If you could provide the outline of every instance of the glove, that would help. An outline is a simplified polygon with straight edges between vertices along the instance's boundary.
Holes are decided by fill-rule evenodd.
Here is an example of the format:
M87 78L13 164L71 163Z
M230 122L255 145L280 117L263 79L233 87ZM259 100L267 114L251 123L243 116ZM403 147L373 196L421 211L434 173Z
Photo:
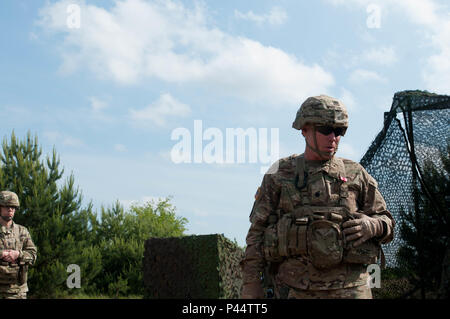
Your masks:
M378 237L384 234L384 229L383 222L381 219L373 218L361 213L354 213L357 219L348 220L342 224L343 229L344 228L343 232L346 236L346 240L349 241L358 240L353 243L353 247L357 247L366 241L374 237Z
M264 298L264 293L260 282L252 282L250 283L243 284L242 289L241 298L244 299L260 299Z

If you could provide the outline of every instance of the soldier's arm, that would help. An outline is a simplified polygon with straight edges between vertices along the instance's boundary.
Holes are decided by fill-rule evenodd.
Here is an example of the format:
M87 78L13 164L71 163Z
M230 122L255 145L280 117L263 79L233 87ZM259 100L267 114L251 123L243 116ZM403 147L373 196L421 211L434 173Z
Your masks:
M261 280L261 272L263 271L265 263L264 258L262 244L263 240L264 226L252 223L248 232L246 239L246 246L245 255L244 259L242 263L243 281L244 284L258 282Z
M268 216L275 210L278 204L277 197L279 194L272 180L273 176L272 174L266 174L263 179L261 186L258 191L252 211L250 215L250 219L251 225L246 238L246 243L247 245L244 258L241 264L243 273L243 284L260 282L261 274L264 269L265 263L263 249L263 239L265 228L266 230Z
M18 261L23 262L24 262L31 265L35 263L37 256L37 249L27 229L24 228L21 234L24 238L23 244L21 249L19 249L19 252Z
M384 227L382 236L377 237L380 243L384 244L389 242L393 240L394 232L395 222L390 212L388 211L386 203L378 188L378 185L374 178L371 176L363 168L361 176L362 182L360 197L362 212L367 215L373 218L378 218L382 220Z

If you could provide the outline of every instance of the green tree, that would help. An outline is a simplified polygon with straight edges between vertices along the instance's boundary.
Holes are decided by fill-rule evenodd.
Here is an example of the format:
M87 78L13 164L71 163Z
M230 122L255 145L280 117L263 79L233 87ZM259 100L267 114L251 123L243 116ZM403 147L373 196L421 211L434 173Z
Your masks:
M143 295L144 291L143 280L143 267L142 263L144 252L145 241L151 237L176 237L184 235L187 219L176 215L175 208L170 202L170 197L156 201L151 201L141 205L132 205L129 210L125 211L118 201L110 208L102 208L101 217L101 222L96 224L96 232L97 240L100 244L103 270L96 278L96 284L101 292L116 297L123 295Z
M397 254L400 267L414 287L410 294L419 290L422 298L436 296L440 283L444 258L447 249L450 236L450 220L449 209L450 187L450 145L447 145L447 155L441 154L442 165L437 165L430 161L425 162L423 173L423 179L428 191L415 189L413 200L417 201L416 210L403 213L404 220L400 226L400 233L403 243Z
M93 239L92 225L96 219L91 203L85 208L81 208L82 198L81 192L74 185L74 178L72 174L59 186L59 182L63 175L64 170L59 169L60 161L55 150L45 160L41 160L42 150L38 143L37 135L33 138L29 132L23 141L18 140L13 131L9 141L5 136L2 145L0 172L0 189L14 191L19 197L21 205L15 216L15 222L28 228L38 249L37 263L30 269L28 281L31 295L35 297L53 297L78 292L67 288L66 284L68 264L77 264L81 269L81 275L82 291L92 289L91 282L101 268L101 258L99 249L92 245Z

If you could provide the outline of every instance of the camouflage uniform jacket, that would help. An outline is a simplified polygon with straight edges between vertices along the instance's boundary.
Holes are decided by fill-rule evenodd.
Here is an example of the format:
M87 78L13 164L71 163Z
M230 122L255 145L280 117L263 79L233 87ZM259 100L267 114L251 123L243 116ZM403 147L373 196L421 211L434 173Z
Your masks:
M395 223L391 215L388 211L384 200L377 187L377 183L360 164L350 160L333 158L331 160L322 162L312 162L306 161L305 170L310 176L321 176L315 181L308 184L307 188L310 205L331 206L336 206L339 199L340 183L345 183L348 190L344 204L351 213L358 211L376 218L381 218L385 224L385 231L381 238L377 238L381 244L387 243L393 239L393 230ZM278 168L274 174L266 173L255 197L256 199L250 217L251 225L246 240L247 245L244 258L241 263L244 283L258 282L266 264L263 243L264 232L268 224L268 217L275 212L284 213L302 205L302 198L299 191L293 186L296 174L296 160L299 155L293 155L279 160L276 164ZM365 284L368 276L365 265L341 263L329 269L318 269L314 267L307 256L286 256L278 265L275 282L299 289L322 290L337 289L358 286ZM342 162L345 168L345 176L339 176L339 172L342 171Z
M34 264L37 254L37 250L26 227L17 224L13 222L10 228L3 226L1 227L0 236L0 255L7 249L19 251L19 255L15 263L9 263L3 260L0 260L0 292L15 293L27 292L28 288L26 280L23 284L19 284L19 273L30 265Z

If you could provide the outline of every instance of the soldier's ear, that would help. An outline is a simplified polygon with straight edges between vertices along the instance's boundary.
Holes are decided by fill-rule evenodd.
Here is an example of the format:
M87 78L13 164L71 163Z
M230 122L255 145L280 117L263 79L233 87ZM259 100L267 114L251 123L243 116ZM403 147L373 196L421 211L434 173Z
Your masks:
M301 130L303 136L306 137L306 134L308 130L310 127L311 126L307 124L303 126Z

